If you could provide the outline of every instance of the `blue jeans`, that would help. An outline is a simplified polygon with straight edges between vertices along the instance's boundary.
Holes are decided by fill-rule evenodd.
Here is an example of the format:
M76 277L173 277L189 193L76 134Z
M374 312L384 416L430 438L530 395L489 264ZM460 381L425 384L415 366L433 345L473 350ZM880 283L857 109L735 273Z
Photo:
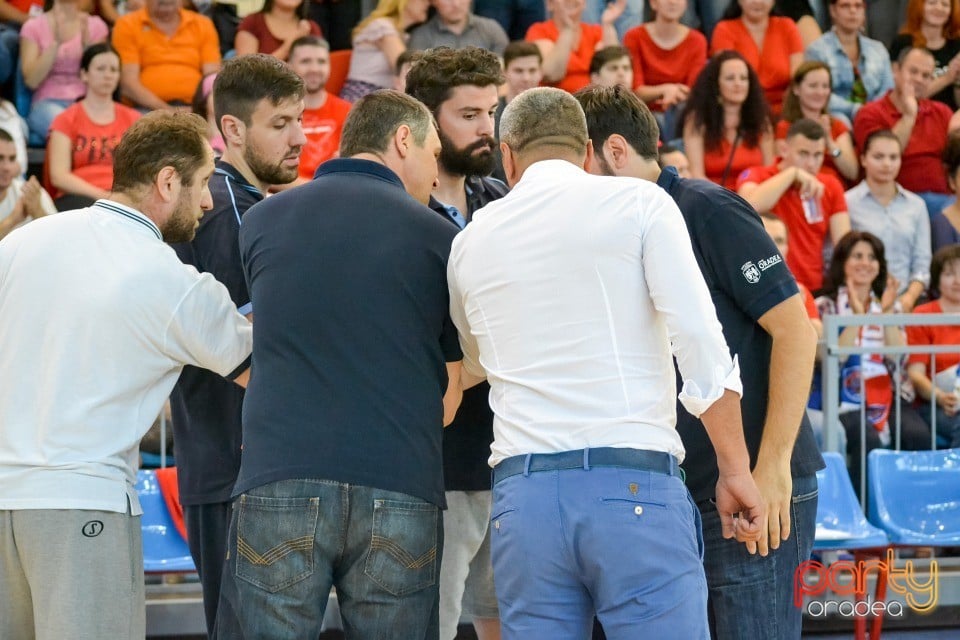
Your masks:
M545 4L542 0L475 0L473 6L473 12L477 15L493 19L499 23L504 29L511 41L523 40L529 27L533 24L547 19Z
M52 121L74 101L53 99L46 99L33 102L27 119L30 135L31 146L41 146L45 144Z
M711 637L726 640L798 640L801 636L802 611L793 604L794 572L800 563L809 559L814 539L818 495L816 475L793 479L793 494L790 537L766 557L748 554L744 544L722 538L719 514L710 502L701 503L705 555L704 562L709 588L709 604Z
M273 640L315 638L319 635L330 589L335 586L346 638L369 640L401 638L435 640L438 636L438 583L442 536L442 515L438 506L405 494L331 481L302 479L270 483L243 494L235 499L214 637L233 640L240 638L269 638Z
M941 406L936 405L937 447L960 448L960 413L948 416ZM917 411L925 423L932 428L930 409L930 403L922 400L920 400L917 407Z
M614 24L619 39L622 43L625 32L643 22L644 0L627 0L627 5L623 13ZM581 22L589 24L600 24L602 14L608 4L608 0L587 0L585 8L581 17Z
M580 468L532 471L507 477L494 484L491 548L502 633L505 640L566 640L589 639L595 614L610 640L634 640L642 627L644 637L699 640L708 637L705 576L703 572L699 514L682 481L676 476L631 468L592 466L588 463Z

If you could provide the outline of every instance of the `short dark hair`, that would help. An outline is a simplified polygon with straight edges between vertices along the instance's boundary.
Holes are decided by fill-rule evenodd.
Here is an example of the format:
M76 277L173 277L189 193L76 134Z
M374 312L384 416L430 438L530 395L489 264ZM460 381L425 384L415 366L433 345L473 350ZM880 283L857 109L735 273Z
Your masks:
M951 180L960 168L960 130L955 130L948 135L942 154L942 160L948 180ZM960 185L955 185L954 189L960 189Z
M288 60L293 57L294 52L297 48L305 46L313 46L320 47L330 52L330 46L328 42L320 36L312 35L306 35L298 38L293 41L290 46L287 58Z
M783 224L789 238L789 228L783 220L782 218L768 211L759 214L760 218L767 221L771 222L775 222Z
M511 62L519 58L535 56L542 65L542 54L538 46L532 42L524 41L513 41L508 44L504 50L503 55L503 65L504 69L508 68Z
M903 63L910 54L915 51L919 51L936 62L936 59L933 53L927 48L918 46L911 46L909 47L905 47L899 52L895 61L898 65L902 65Z
M879 271L877 276L871 284L871 289L877 297L881 297L886 286L887 276L887 266L883 242L871 232L853 230L846 233L835 246L822 293L827 296L835 299L840 286L844 286L846 282L845 264L857 243L862 242L868 243L872 248L879 265Z
M411 130L415 142L419 147L424 144L430 127L435 127L433 119L425 105L412 97L394 90L384 89L368 94L355 102L342 128L340 152L343 157L349 157L364 153L381 153L387 150L392 137L401 125L407 125Z
M458 86L499 87L505 80L498 57L490 51L476 47L471 46L458 49L446 47L438 47L424 51L415 56L411 67L406 77L406 93L422 102L435 114L441 105L450 98L453 89Z
M98 55L105 53L111 53L120 57L117 52L109 42L100 42L91 45L85 48L82 54L80 64L80 69L88 72L92 60Z
M589 73L592 74L599 73L604 65L610 62L618 60L624 57L629 58L632 68L632 60L629 50L622 46L618 45L614 45L604 47L594 52L590 62Z
M0 142L4 142L15 143L14 139L8 131L0 126Z
M112 191L131 193L153 184L160 170L169 166L174 168L185 186L192 186L196 171L206 163L209 150L206 121L196 114L155 111L144 115L126 131L114 151Z
M807 118L800 118L792 123L788 129L784 139L789 140L796 136L801 135L809 140L814 141L822 140L826 138L826 133L822 125L817 121Z
M861 154L866 154L875 140L886 139L895 141L902 152L902 143L898 137L890 129L880 129L869 133L863 144Z
M611 134L620 134L644 160L657 160L659 156L657 145L659 137L659 129L655 118L646 105L631 91L622 87L602 87L594 85L578 91L575 95L585 113L589 137L592 141L597 154Z
M945 268L951 263L956 261L960 261L960 244L953 244L943 247L934 253L930 267L930 291L939 295L940 278Z
M283 62L272 56L260 53L239 56L225 61L214 82L214 108L218 129L223 115L233 115L249 126L253 112L260 100L267 99L274 107L283 101L291 99L298 100L303 98L305 91L303 80Z
M395 64L394 73L395 76L400 76L403 70L404 65L412 62L419 52L408 49L406 49L399 55Z

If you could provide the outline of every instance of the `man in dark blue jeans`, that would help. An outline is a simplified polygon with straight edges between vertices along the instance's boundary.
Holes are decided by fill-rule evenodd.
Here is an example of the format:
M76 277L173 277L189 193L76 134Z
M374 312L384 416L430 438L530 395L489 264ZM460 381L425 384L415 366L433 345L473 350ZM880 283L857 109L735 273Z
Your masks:
M817 336L808 320L795 281L753 209L736 194L705 181L680 179L671 167L662 171L658 163L656 121L644 104L629 91L591 87L576 94L586 114L589 133L596 149L591 171L603 175L631 176L658 183L677 203L688 228L695 255L714 303L728 346L739 359L744 390L741 403L745 436L755 479L769 509L769 518L757 549L723 539L713 496L718 475L715 454L701 422L679 406L677 427L687 452L684 464L687 485L700 509L705 547L704 562L708 582L711 635L716 638L785 640L800 637L802 616L792 599L794 571L810 555L815 528L817 497L816 471L824 466L805 412Z
M451 420L459 403L460 347L450 317L445 267L456 228L425 206L437 178L440 143L431 114L419 101L394 91L378 91L356 102L342 130L341 157L322 164L312 182L264 200L247 211L240 230L240 252L256 316L256 379L249 385L243 408L243 453L236 487L216 634L219 638L315 638L319 633L330 589L335 585L346 638L436 638L438 634L438 581L443 528L441 509L445 507L441 454L442 427Z

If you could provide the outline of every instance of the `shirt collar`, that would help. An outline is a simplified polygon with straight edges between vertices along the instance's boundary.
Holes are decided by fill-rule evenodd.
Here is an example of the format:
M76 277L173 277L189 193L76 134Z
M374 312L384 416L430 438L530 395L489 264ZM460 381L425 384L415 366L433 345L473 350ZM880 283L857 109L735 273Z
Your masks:
M680 179L675 167L667 166L662 169L660 175L657 180L656 184L669 193L673 187Z
M137 210L114 201L106 199L100 199L95 202L91 208L117 216L131 224L136 225L156 236L156 238L162 241L162 234L156 224Z
M584 169L568 161L559 159L548 159L535 162L527 168L515 188L525 181L531 178L538 179L542 177L549 179L552 174L585 173Z
M320 165L315 173L315 178L331 174L342 173L350 173L365 174L394 184L400 188L404 188L403 183L397 174L383 164L369 160L352 158L339 158L329 160Z
M229 177L235 181L242 188L256 195L262 199L264 196L262 192L248 181L234 166L222 160L217 160L215 164L215 173Z

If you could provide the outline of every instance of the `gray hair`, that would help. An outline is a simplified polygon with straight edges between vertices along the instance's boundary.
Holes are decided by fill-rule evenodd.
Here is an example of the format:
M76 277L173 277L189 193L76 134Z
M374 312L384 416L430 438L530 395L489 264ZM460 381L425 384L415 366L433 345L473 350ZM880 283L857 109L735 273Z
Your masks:
M584 111L576 99L568 92L554 88L543 87L526 90L508 104L502 116L500 126L500 139L516 154L544 145L565 147L578 154L584 153L589 139Z

